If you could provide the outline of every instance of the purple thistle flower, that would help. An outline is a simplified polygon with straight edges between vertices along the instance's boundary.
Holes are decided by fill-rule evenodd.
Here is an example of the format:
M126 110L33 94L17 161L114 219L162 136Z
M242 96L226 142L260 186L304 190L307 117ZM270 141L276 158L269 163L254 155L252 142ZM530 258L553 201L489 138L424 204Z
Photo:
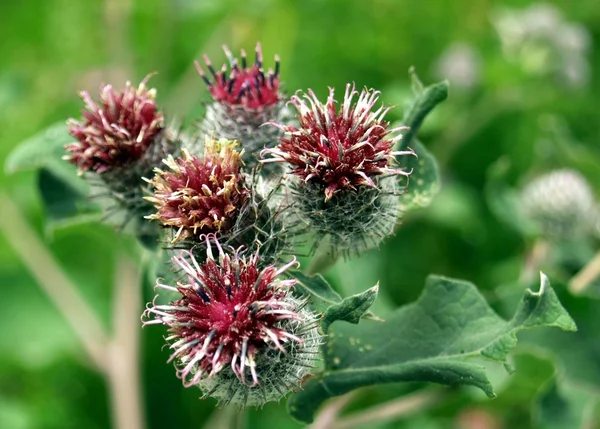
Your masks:
M326 202L331 199L337 192L351 190L356 192L359 186L378 187L373 177L396 175L409 176L410 172L392 166L395 156L414 155L412 150L394 151L395 144L401 139L401 135L391 136L408 127L400 127L389 129L389 123L383 120L390 108L382 107L375 111L373 109L380 93L377 91L364 89L359 93L348 83L342 105L336 110L334 95L334 89L330 88L328 99L325 104L320 102L311 89L303 97L296 95L291 97L291 102L298 111L299 127L283 124L269 123L285 132L277 147L263 150L263 154L268 154L272 157L261 162L286 162L292 166L292 173L307 183L317 184L322 187ZM359 98L353 103L356 94Z
M207 260L200 265L190 252L183 251L172 259L188 278L174 286L157 283L157 287L181 294L181 298L167 305L152 304L146 309L144 325L161 324L168 326L170 335L166 338L173 352L169 361L177 361L178 375L186 386L199 385L207 396L214 396L227 402L231 401L253 405L280 398L292 389L295 383L307 374L316 356L321 338L317 331L317 318L305 308L307 301L296 298L291 293L296 280L279 278L285 271L298 264L295 259L280 268L270 265L263 269L259 268L259 251L248 257L241 256L239 250L227 249L226 253L213 235L207 235ZM280 365L279 373L286 376L278 380L272 379L273 371ZM212 251L211 240L217 250L216 259ZM236 388L231 389L231 380Z
M238 213L249 197L250 191L246 188L241 170L243 164L240 152L236 151L236 142L225 140L217 141L207 137L205 143L204 155L203 159L190 154L186 149L182 150L183 156L175 159L171 154L164 162L170 169L166 171L156 168L154 178L148 181L154 188L154 195L145 198L155 205L157 212L146 217L157 220L164 226L171 227L177 230L172 242L213 232L220 232L232 226Z
M225 63L220 71L215 71L210 60L207 55L203 56L204 63L212 76L212 80L208 78L199 63L195 62L196 69L208 87L214 100L227 106L241 106L249 110L259 110L277 104L281 99L279 92L279 57L275 55L275 70L270 69L265 73L263 67L263 57L260 43L257 43L255 64L248 66L246 52L241 49L241 66L225 44L223 48L230 64L230 69L228 74L228 68Z
M156 90L146 88L148 77L135 89L129 81L122 92L114 90L111 85L103 85L100 90L100 103L96 104L88 92L82 91L81 96L87 107L82 112L83 120L68 119L67 123L70 134L78 140L65 146L68 153L64 158L76 165L80 173L90 170L100 174L112 169L126 166L141 158L154 139L163 129L163 115L157 108L155 98Z

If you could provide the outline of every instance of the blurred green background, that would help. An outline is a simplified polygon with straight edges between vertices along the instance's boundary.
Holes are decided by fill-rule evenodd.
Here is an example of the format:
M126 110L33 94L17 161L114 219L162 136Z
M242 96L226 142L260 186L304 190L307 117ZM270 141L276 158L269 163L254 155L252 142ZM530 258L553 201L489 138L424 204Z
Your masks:
M501 158L508 164L503 180L515 188L537 173L564 167L578 169L600 194L600 79L600 4L595 0L559 0L535 5L525 0L218 0L5 0L0 3L0 152L3 161L21 141L68 117L78 117L82 106L77 94L82 88L95 92L102 81L120 87L129 79L136 83L154 71L151 81L168 116L190 124L199 118L208 96L191 63L206 52L217 65L225 61L220 45L250 51L261 40L267 66L278 52L286 91L311 88L322 97L330 85L341 91L347 82L380 89L385 103L396 105L389 118L400 120L404 103L410 95L409 66L414 66L425 84L448 77L451 85L450 97L428 119L419 137L439 160L443 188L430 207L406 215L401 230L380 249L332 269L327 276L344 293L358 292L380 281L382 293L374 309L379 312L416 300L430 272L466 279L477 284L497 311L506 316L514 310L511 297L521 295L524 285L516 283L531 243L492 211L486 189L490 167ZM104 379L93 371L78 340L7 241L0 234L0 428L110 428L110 406ZM600 336L593 331L600 325L600 306L594 297L571 297L563 285L598 249L597 239L564 250L570 257L551 278L565 306L579 324L580 332L568 338L556 332L525 339L517 350L514 376L497 375L501 383L498 399L490 400L468 389L456 391L447 401L416 415L367 427L390 428L579 428L583 417L592 415L600 397ZM118 235L110 226L86 222L48 231L47 213L39 194L38 171L0 174L0 191L16 202L28 222L109 328L116 260L131 243ZM149 428L203 428L216 407L213 401L199 401L200 391L183 388L168 363L160 329L143 330L143 387ZM287 428L301 427L287 416L283 402L249 413L246 427ZM385 386L360 392L351 407L354 411L411 390L416 386ZM543 351L547 343L554 342L554 352Z

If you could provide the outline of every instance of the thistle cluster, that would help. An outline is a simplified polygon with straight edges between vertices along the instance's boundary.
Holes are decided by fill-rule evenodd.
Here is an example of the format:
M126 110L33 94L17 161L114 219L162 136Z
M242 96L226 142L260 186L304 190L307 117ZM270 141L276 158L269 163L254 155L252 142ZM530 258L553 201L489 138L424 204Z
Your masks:
M185 386L199 386L204 394L227 404L258 405L281 398L297 387L319 358L321 339L318 315L309 309L307 298L300 298L290 268L298 265L295 258L300 236L331 247L333 254L358 252L371 248L393 233L399 214L399 195L410 173L396 166L397 157L414 155L413 151L395 149L405 127L391 128L385 118L389 108L376 105L380 93L373 90L356 91L353 85L348 85L342 102L338 107L332 90L323 104L310 89L306 95L296 94L288 100L281 90L279 59L276 55L274 69L264 70L260 43L254 63L249 65L244 50L239 61L224 47L229 62L217 71L204 55L205 70L195 63L212 99L198 129L186 130L186 135L202 136L193 141L177 136L164 125L165 119L155 101L156 91L146 88L147 78L136 89L127 83L123 92L103 85L98 104L85 92L83 119L68 121L70 133L77 141L66 146L67 157L90 180L101 183L113 199L138 225L150 225L155 243L160 242L172 259L169 280L157 280L157 289L178 296L166 304L163 297L146 308L144 325L166 325L171 357ZM285 105L290 104L298 113L293 116Z

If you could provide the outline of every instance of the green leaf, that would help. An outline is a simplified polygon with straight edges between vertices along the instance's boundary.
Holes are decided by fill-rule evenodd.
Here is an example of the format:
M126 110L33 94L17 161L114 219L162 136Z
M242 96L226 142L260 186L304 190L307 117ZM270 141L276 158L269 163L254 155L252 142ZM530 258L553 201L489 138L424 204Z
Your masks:
M310 297L310 302L312 307L315 311L323 313L321 321L322 329L326 332L332 323L339 320L357 324L362 317L369 317L378 321L378 319L367 311L374 302L378 292L378 284L364 292L343 298L336 292L322 276L318 275L312 276L308 276L299 271L295 271L290 274L297 280L296 286L296 290L300 295Z
M19 144L8 157L5 164L5 169L8 174L12 174L23 171L39 169L38 188L47 215L46 232L50 236L58 229L85 222L97 221L101 218L96 206L85 197L89 194L89 185L77 176L75 167L62 159L64 153L64 145L72 139L68 133L65 122L61 122L52 125Z
M399 158L399 165L408 171L412 170L406 191L400 197L400 204L402 211L406 211L417 208L422 208L428 206L440 189L439 172L437 161L419 140L415 139L412 142L412 148L417 156L403 156Z
M337 322L333 325L325 347L325 367L322 373L308 380L303 390L288 400L288 410L293 417L304 422L311 422L316 409L328 398L346 393L361 386L404 381L433 382L448 385L470 385L480 388L490 397L494 397L494 390L488 379L483 362L490 361L505 365L507 356L516 343L516 335L520 330L540 326L553 326L569 331L575 330L575 324L559 302L546 277L542 275L541 287L537 293L527 289L513 318L509 321L502 320L489 306L471 283L437 276L429 276L422 295L416 302L394 311L384 323L361 322L357 327Z
M517 191L509 187L505 181L505 177L510 166L508 158L501 158L490 167L487 174L487 180L485 190L485 194L488 205L491 211L495 214L497 218L507 226L518 232L524 236L533 236L537 233L535 225L525 216L519 208L519 196Z
M57 175L52 170L45 168L41 168L38 177L38 187L47 216L46 225L46 233L50 235L57 229L67 227L75 224L95 221L99 221L101 217L98 207L88 200L85 194L75 187L71 185L72 181L67 182Z
M399 160L399 165L408 171L412 171L406 192L400 197L400 204L403 211L428 206L440 189L439 178L439 168L434 157L416 137L418 131L426 117L438 104L447 98L448 92L448 82L444 81L424 87L412 67L410 71L412 82L412 86L415 96L405 110L402 124L410 127L398 145L398 150L407 150L410 146L417 156L402 156Z
M425 118L435 107L438 104L446 99L448 95L448 90L449 84L446 80L424 87L416 74L414 68L411 68L409 72L412 80L412 86L415 98L405 110L402 122L410 128L400 142L400 148L411 147L412 141L415 137Z
M331 323L340 320L355 324L358 324L361 319L372 305L376 298L378 293L379 286L378 284L362 293L353 295L345 298L339 303L331 306L324 312L321 324L326 333Z
M73 139L68 133L66 125L63 121L52 125L40 132L22 142L10 153L5 163L5 170L7 174L13 174L22 171L33 170L44 167L53 169L57 168L61 170L60 174L64 174L67 170L75 172L74 167L63 161L62 157L64 154L64 145ZM72 173L68 176L74 177ZM71 167L66 169L62 167Z
M595 408L600 402L597 395L593 392L560 378L553 378L547 384L535 400L533 406L534 417L538 426L547 429L565 429L593 427L594 415Z

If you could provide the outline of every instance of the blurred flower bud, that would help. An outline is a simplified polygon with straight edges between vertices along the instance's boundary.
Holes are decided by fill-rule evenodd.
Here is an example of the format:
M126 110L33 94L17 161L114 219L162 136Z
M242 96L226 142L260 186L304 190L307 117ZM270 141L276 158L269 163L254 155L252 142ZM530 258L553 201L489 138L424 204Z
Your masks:
M480 72L481 66L479 56L475 49L467 43L454 43L445 50L437 61L435 67L435 74L441 79L448 79L453 88L457 88L463 91L467 91L478 85L480 78Z
M520 200L523 213L530 219L543 235L550 237L565 239L574 238L590 234L593 230L596 212L594 198L591 188L583 177L576 171L566 169L564 170L556 170L535 179L525 186L521 193Z
M322 337L318 330L318 318L306 307L307 301L295 297L291 292L296 280L280 278L289 267L297 264L295 260L280 268L270 265L263 269L258 266L259 252L243 257L232 247L225 252L215 237L207 236L207 256L204 263L198 263L191 253L183 252L172 259L186 274L187 280L170 286L157 282L157 287L180 294L181 298L167 305L149 305L145 313L144 325L161 324L169 328L168 344L173 351L169 361L175 361L178 375L186 387L198 385L206 397L215 397L222 403L234 403L243 406L258 406L270 401L279 400L298 386L302 378L308 375L318 356ZM213 255L213 245L218 251Z
M587 53L591 44L591 38L587 29L581 25L566 22L560 10L553 5L542 3L535 3L523 10L506 9L496 12L492 19L502 43L503 50L508 60L519 64L523 70L529 74L537 76L552 75L557 77L561 83L568 87L581 87L589 82L590 68Z

